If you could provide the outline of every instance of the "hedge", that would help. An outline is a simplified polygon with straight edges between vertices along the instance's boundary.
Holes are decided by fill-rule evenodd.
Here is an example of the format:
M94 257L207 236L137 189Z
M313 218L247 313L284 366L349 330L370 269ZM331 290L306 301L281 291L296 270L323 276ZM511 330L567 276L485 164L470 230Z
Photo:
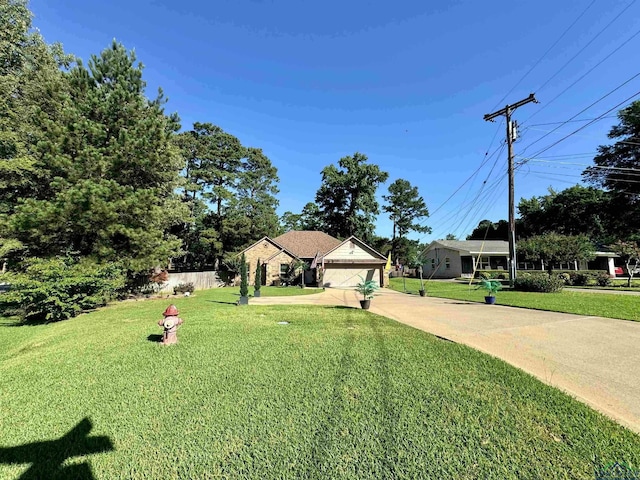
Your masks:
M546 272L536 272L532 273L526 272L518 275L514 283L514 289L519 291L551 293L560 292L564 286L564 282L563 279L556 275L549 276Z

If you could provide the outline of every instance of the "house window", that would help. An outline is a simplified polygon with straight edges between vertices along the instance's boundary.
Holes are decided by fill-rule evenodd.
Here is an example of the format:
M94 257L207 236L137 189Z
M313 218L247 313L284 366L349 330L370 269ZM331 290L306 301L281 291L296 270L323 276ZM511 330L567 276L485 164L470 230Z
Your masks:
M573 262L559 262L561 263L556 263L554 266L555 269L564 270L576 270L575 263Z
M450 269L450 259L451 258L447 257L445 259L445 269Z
M434 270L436 269L436 260L437 259L433 258L431 260L431 269Z
M285 263L281 263L280 266L280 274L281 276L285 276L288 274L289 268L289 264Z
M490 257L482 256L479 260L478 266L478 270L489 270L491 269L490 264Z

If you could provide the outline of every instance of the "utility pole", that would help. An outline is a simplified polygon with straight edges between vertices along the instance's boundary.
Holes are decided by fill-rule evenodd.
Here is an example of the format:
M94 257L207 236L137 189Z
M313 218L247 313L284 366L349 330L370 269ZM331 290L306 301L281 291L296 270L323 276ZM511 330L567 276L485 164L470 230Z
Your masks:
M516 276L516 264L517 266L515 243L515 217L514 194L514 177L513 154L513 142L515 139L515 130L511 120L511 116L514 110L521 106L532 102L538 103L533 93L527 98L506 106L502 109L493 113L484 115L484 121L493 121L496 117L504 115L506 119L506 137L508 148L508 172L509 194L509 217L508 221L509 249L509 286L513 287Z

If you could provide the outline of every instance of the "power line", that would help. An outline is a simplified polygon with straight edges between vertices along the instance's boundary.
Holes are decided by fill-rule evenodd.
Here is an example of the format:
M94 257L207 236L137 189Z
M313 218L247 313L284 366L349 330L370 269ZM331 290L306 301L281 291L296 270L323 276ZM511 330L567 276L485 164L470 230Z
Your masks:
M483 166L497 153L499 149L505 147L498 147L489 157L485 152L485 157L478 168L457 188L453 193L432 212L431 212L430 216L434 215L469 182L472 178L476 176Z
M530 128L540 126L546 126L562 124L580 122L590 121L594 119L592 118L588 118L586 119L579 119L555 122L550 122L542 123L527 125L526 128ZM604 118L617 118L617 115L612 115L610 116L602 117Z
M525 147L522 151L523 153L527 150L533 145L537 143L559 129L569 121L580 115L627 84L629 83L639 76L640 76L640 71L630 78L607 93L588 106L583 109L579 112L541 137L540 137ZM597 121L603 118L607 114L613 110L609 110L603 114L591 120L586 124L581 127L577 130L574 133L579 131Z
M496 139L501 127L502 123L502 121L501 121L498 126L491 140L490 144L485 153L485 159L488 154ZM467 190L467 192L464 197L462 203L466 202L467 199L475 181L475 177L474 179ZM496 162L499 157L501 152L501 149L500 151L496 157ZM503 148L504 148L504 144L502 147L498 147L498 149Z
M618 170L632 172L640 172L640 169L636 168L626 167L621 167L603 166L587 164L552 161L543 159L535 158L526 159L527 162L546 163L546 164L561 165L576 166L607 170ZM630 172L629 175L640 175L640 173L636 174Z
M634 4L633 0L627 6L602 29L582 48L570 59L548 79L545 83L536 90L538 93L542 90L563 70L603 33L606 30L627 10Z
M546 102L541 108L537 110L531 115L526 119L522 122L524 123L532 118L537 115L574 86L583 79L594 70L608 59L619 50L633 39L640 34L640 30L639 30L611 52L599 62L581 76L567 87L561 92L550 100Z
M535 63L518 81L504 96L501 100L497 102L495 106L490 109L495 110L521 83L538 65L550 52L564 37L573 27L585 14L588 10L592 7L596 0L593 0L582 12L560 36L544 53Z
M530 126L531 127L527 127L527 130L530 130L544 132L551 134L551 133L555 133L562 134L562 132L557 132L554 130L551 131L542 129L535 128ZM640 143L627 140L619 140L615 142L617 143L626 144L640 146ZM594 137L595 136L585 135L575 135L582 138L586 138L593 139ZM610 116L605 117L610 119ZM593 120L597 120L595 119L590 119Z
M592 157L598 154L598 152L586 152L584 153L567 154L557 155L549 155L545 157L545 159L558 158L582 157ZM521 158L525 159L530 157L524 157L516 154L516 158Z
M572 185L575 185L575 182L551 177L537 174L530 174L533 176L539 178L556 182L559 182Z
M546 147L539 151L535 154L530 157L534 158L560 143L573 135L594 123L599 120L607 114L614 110L618 108L625 103L637 96L640 95L640 91L637 91L632 95L605 112L601 116L597 117L593 120L570 133L559 140Z
M457 233L462 225L462 224L469 215L473 216L474 210L479 210L484 205L492 206L493 200L489 201L489 198L495 196L495 188L507 177L505 172L487 187L490 192L486 198L481 202L478 201L479 195L472 201L467 204L461 204L455 213L451 214L446 218L440 221L440 225L436 231ZM464 212L462 220L458 221L458 217ZM457 226L453 226L457 223Z
M481 220L485 219L489 211L497 199L504 195L505 190L508 188L508 182L504 182L506 175L502 175L495 184L495 189L489 194L480 205L474 218L473 215L462 231L469 231L476 227L473 225L478 225Z
M582 178L581 174L558 173L552 172L547 172L535 170L529 170L530 173L537 173L557 176L561 177ZM640 184L640 180L624 179L608 178L607 181L619 183L625 183Z
M486 185L486 179L482 186L474 198L470 207L460 221L455 229L458 230L469 215L476 207L476 205L481 205L486 202L479 203L479 200L483 193L484 189ZM493 183L495 184L502 180L502 178L499 178L498 181Z
M450 222L452 223L457 221L457 218L465 212L474 207L475 203L475 199L467 202L466 197L457 207L454 211L451 211L438 221L442 223ZM480 187L480 191L485 188L484 184ZM504 148L503 145L499 153L501 153ZM488 187L491 188L491 185Z

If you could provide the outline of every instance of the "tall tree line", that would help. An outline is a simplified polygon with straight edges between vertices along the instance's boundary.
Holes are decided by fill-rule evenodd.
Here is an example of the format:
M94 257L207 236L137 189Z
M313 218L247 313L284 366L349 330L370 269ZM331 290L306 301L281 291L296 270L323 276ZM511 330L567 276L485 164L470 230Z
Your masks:
M261 149L243 146L239 139L213 124L196 122L191 130L178 135L176 141L182 151L183 167L182 201L192 215L175 230L184 242L184 253L180 260L181 265L190 268L218 267L225 253L233 252L267 235L275 235L279 230L279 221L276 213L278 186L277 170Z
M276 214L277 170L259 148L245 148L236 137L209 123L196 123L190 131L181 133L178 114L165 112L167 99L161 90L149 96L141 67L134 54L116 41L86 63L64 52L58 44L50 45L31 27L31 14L24 0L6 0L0 3L0 120L0 260L5 271L27 269L30 259L60 257L87 258L99 264L118 263L131 278L147 275L153 268L165 268L171 259L183 259L190 268L213 263L224 254L280 228Z
M100 54L92 56L87 65L64 55L59 47L46 45L38 34L30 31L31 17L23 1L2 2L2 58L1 100L7 115L1 124L0 211L0 235L5 242L11 240L21 245L19 258L69 254L92 258L102 262L121 262L128 271L135 272L163 263L180 250L180 240L167 233L170 226L178 221L183 211L174 194L179 179L180 155L171 138L179 127L177 116L164 114L165 99L161 91L151 99L146 96L141 64L136 63L134 54L115 42Z
M393 226L391 239L374 235L376 218L380 213L380 206L376 196L379 186L388 180L389 175L377 165L369 163L367 155L357 152L352 155L341 158L336 165L329 165L321 171L321 185L316 194L314 202L307 203L299 215L287 210L281 218L281 224L284 230L321 230L334 236L343 239L353 235L369 243L385 253L391 251L393 258L403 263L418 254L419 242L408 239L409 232L428 233L431 229L423 223L429 214L425 201L420 195L417 188L404 179L396 179L388 188L388 195L383 195L384 204L381 209L388 214Z

